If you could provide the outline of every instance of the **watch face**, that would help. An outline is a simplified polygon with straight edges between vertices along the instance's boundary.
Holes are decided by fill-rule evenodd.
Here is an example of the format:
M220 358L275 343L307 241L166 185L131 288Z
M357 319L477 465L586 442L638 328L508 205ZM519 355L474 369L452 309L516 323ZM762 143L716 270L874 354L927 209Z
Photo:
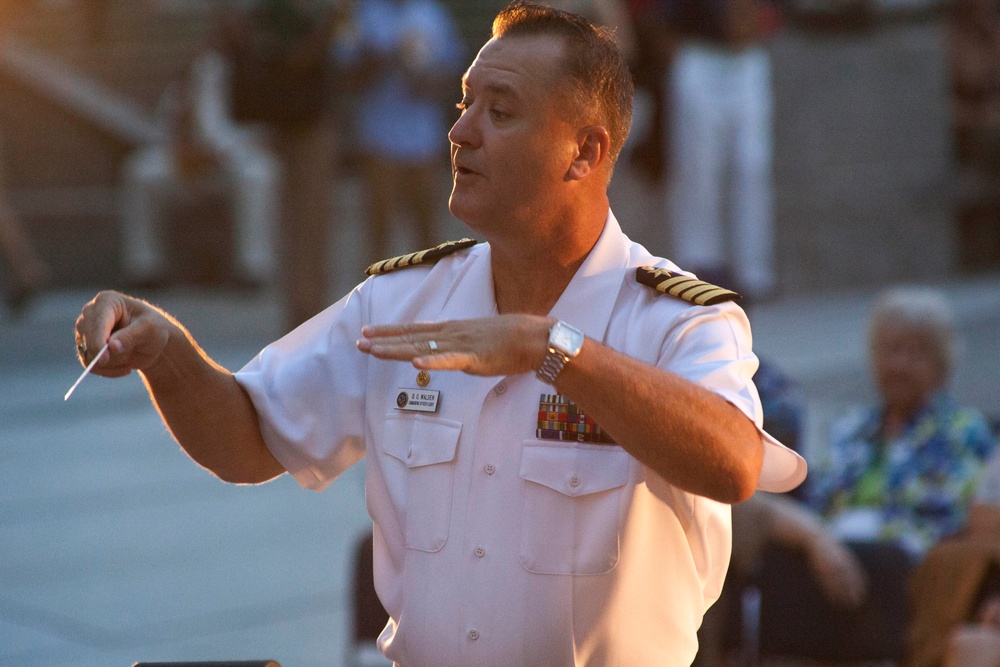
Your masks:
M551 346L574 357L578 352L583 342L583 336L581 332L567 325L562 322L558 322L551 330L550 339Z

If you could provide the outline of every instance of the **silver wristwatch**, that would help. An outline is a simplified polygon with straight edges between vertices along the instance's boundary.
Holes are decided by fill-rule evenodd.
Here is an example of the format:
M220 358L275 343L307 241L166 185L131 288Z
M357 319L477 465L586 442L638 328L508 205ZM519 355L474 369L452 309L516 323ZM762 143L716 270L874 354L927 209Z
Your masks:
M548 352L541 366L536 372L536 377L550 385L555 383L556 379L566 364L578 355L584 343L584 334L578 329L562 321L558 321L550 328L548 342Z

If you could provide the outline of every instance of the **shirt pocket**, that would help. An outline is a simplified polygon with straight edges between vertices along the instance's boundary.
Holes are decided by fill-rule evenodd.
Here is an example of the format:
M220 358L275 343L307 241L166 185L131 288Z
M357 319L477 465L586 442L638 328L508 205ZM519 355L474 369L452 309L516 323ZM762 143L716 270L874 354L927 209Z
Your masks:
M520 553L519 558L523 567L532 573L551 574L594 575L610 571L618 562L622 509L629 472L630 456L618 446L527 440L523 444L519 476L526 482Z
M387 456L384 462L384 474L395 511L404 526L405 545L409 548L430 552L439 551L447 541L449 530L456 451L462 427L461 423L423 415L405 415L394 412L387 414L382 452Z

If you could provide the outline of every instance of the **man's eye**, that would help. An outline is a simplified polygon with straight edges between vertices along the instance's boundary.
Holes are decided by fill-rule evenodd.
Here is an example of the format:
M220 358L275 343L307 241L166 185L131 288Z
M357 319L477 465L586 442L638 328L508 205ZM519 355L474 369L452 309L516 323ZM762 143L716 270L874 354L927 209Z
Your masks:
M508 113L499 109L494 108L490 110L490 114L493 119L497 121L501 121L506 119L510 116Z

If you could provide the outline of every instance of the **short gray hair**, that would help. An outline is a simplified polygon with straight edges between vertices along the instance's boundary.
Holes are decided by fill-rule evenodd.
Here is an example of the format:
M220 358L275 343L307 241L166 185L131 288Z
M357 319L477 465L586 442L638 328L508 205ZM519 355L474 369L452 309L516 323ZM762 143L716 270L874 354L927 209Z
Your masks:
M954 367L958 351L958 346L955 322L951 307L944 293L936 288L912 285L904 285L885 290L876 299L870 317L868 334L870 347L874 344L874 339L878 329L883 325L901 324L917 328L927 333L935 347L941 363L944 378L949 377Z
M582 16L545 5L516 0L500 11L494 20L491 34L494 38L543 35L561 37L565 42L562 66L576 92L577 112L595 111L600 122L606 125L610 139L609 157L612 166L616 161L631 129L634 83L630 69L610 30L592 23Z

